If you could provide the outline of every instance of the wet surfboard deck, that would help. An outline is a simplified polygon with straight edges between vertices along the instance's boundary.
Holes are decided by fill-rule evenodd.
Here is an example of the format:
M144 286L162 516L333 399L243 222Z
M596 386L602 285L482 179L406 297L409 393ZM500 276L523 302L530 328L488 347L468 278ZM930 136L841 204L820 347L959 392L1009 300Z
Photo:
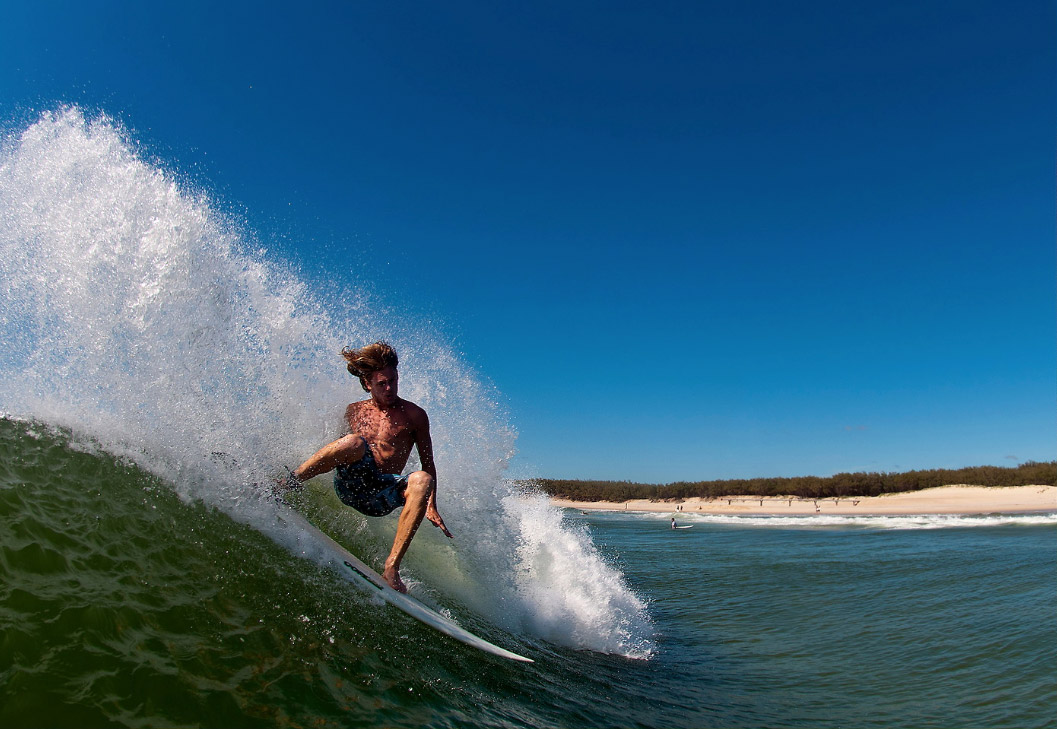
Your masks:
M330 537L317 528L303 516L286 506L280 509L280 518L287 523L294 525L308 533L321 543L331 553L339 566L339 574L361 589L377 594L385 601L426 625L465 644L494 655L516 661L531 663L531 659L497 646L463 628L453 621L407 595L391 588L382 577Z

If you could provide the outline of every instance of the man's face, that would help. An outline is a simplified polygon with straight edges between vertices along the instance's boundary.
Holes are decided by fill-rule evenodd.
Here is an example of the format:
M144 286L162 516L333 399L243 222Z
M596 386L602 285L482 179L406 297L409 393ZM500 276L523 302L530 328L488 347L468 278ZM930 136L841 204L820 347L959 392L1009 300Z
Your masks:
M378 405L385 407L393 406L398 398L398 375L396 367L388 367L370 374L367 380L368 389L372 397Z

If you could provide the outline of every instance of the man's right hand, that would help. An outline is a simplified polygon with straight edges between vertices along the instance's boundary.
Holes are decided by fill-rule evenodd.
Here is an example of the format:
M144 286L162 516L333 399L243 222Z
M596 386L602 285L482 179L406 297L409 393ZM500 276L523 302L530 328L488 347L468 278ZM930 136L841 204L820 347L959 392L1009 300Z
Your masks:
M299 491L303 489L304 484L292 471L288 471L288 475L277 478L272 490L273 496L280 498L288 491Z

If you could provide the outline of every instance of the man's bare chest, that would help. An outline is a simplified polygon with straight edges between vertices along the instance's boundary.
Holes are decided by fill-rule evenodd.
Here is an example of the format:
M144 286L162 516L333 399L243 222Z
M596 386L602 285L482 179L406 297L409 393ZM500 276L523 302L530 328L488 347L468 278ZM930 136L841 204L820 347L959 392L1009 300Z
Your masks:
M383 443L391 447L409 446L414 439L413 429L409 418L402 408L395 408L384 411L368 406L350 407L347 416L347 424L350 433L358 434L371 443Z

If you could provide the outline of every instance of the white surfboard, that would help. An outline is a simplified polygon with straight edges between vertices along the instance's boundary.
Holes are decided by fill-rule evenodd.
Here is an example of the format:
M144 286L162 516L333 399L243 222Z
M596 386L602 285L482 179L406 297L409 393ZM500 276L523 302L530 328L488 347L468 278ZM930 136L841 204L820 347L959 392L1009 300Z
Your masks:
M428 626L466 644L492 654L512 660L531 663L533 660L499 647L464 629L451 620L429 608L407 595L392 589L378 574L330 537L318 529L298 513L288 508L280 508L280 516L284 521L293 524L309 533L323 544L333 555L340 565L339 574L362 589L379 594L385 601Z
M686 529L693 528L693 525L678 525L673 528L675 529Z

